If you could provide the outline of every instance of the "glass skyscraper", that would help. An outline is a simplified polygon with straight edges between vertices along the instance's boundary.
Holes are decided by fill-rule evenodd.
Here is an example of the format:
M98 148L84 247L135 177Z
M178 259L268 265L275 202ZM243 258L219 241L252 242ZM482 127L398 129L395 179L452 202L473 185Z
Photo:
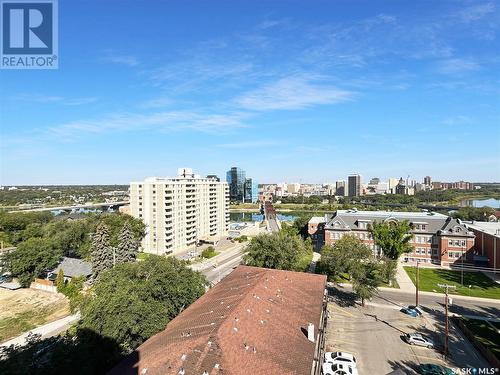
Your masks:
M258 184L251 178L246 178L245 183L245 195L244 199L245 203L252 203L257 201L258 199Z
M237 167L232 167L226 174L226 180L229 184L230 198L231 201L244 202L245 200L245 192L246 172L241 169Z
M252 203L258 201L258 186L253 178L246 178L246 172L238 167L232 167L226 174L226 181L229 183L230 199L233 202L239 202Z

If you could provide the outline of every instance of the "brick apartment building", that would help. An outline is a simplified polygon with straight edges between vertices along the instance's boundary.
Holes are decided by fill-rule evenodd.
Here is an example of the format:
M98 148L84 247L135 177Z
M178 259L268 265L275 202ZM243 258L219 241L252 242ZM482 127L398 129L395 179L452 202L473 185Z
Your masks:
M244 266L240 266L186 309L168 324L165 330L151 337L108 373L112 375L163 374L180 375L225 374L238 375L242 374L263 375L273 374L288 375L319 375L324 341L323 333L327 318L325 293L326 277L322 275Z
M439 213L427 212L403 212L381 211L360 211L353 209L351 210L339 210L329 217L324 225L324 235L320 236L317 228L314 236L320 240L324 237L324 245L331 245L348 233L353 235L372 248L375 254L381 252L374 245L369 228L374 222L409 221L412 227L411 232L413 236L411 243L413 247L413 252L406 254L405 259L411 262L417 261L446 266L453 264L474 264L474 234L460 221ZM314 223L310 223L309 227L310 231L314 230ZM316 248L321 247L323 244L316 244Z
M491 268L496 272L500 269L500 222L473 222L471 223L466 223L467 227L474 232L475 236L474 253L475 258L482 258L484 265Z

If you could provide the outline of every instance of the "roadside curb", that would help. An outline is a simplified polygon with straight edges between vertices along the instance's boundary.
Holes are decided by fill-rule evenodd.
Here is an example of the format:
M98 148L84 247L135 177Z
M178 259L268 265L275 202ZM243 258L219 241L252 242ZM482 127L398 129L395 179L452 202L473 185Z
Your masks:
M449 297L455 300L464 300L480 302L487 302L496 304L500 304L500 299L485 298L479 297L475 297L465 296L453 294L449 294ZM415 294L415 290L411 291L408 291L395 288L379 287L378 289L389 292L397 292L409 294ZM419 291L419 295L423 295L439 297L444 297L445 293L437 293L433 292ZM343 284L346 285L348 284Z

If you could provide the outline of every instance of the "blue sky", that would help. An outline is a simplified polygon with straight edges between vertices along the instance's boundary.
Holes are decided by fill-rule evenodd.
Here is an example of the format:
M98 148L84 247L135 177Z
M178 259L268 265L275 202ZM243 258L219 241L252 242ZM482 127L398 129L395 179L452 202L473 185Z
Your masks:
M419 180L428 173L436 180L500 181L500 3L493 1L228 1L61 1L59 5L59 70L0 71L1 171L0 184L54 184L126 183L149 176L167 176L175 174L177 167L191 167L201 174L224 174L232 166L239 166L261 182L332 182L353 172L361 173L365 179L409 176Z

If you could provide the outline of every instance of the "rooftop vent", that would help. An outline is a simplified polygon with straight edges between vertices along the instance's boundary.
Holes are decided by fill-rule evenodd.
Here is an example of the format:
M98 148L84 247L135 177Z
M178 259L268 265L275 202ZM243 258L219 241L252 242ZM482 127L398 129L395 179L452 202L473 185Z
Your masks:
M310 323L308 325L307 334L308 340L312 342L315 342L314 335L314 324Z

